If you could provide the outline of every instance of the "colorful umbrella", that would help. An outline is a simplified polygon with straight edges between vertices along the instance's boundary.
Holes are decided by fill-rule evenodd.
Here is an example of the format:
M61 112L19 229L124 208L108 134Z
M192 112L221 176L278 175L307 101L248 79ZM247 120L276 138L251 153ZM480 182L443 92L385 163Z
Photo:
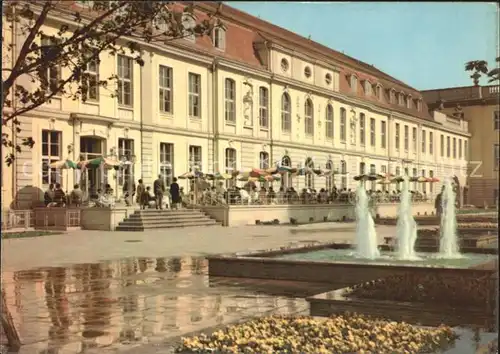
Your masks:
M274 168L269 168L265 170L266 173L271 174L276 174L278 171L278 167L272 167Z
M272 181L280 181L282 177L280 174L275 174L269 177L272 177Z
M277 169L278 172L281 173L289 173L293 171L292 167L286 166L278 166Z
M382 179L384 180L380 180L380 181L376 183L379 184L388 184L392 183L391 180L387 179Z
M427 182L427 178L422 176L418 176L420 177L410 177L409 180L411 182L415 182L422 183Z
M218 172L213 175L213 177L214 179L219 180L224 180L231 179L232 177L232 175L225 173L220 173Z
M117 168L121 166L122 162L103 157L99 157L97 158L93 158L95 159L81 161L77 163L78 168L86 167L91 166L101 166L103 163L105 168Z
M74 162L68 159L64 160L62 160L54 162L49 165L51 167L49 168L62 169L75 169L77 168L77 164Z
M255 177L259 177L269 175L269 173L264 170L255 168L253 168L250 172L250 176Z
M191 172L187 172L183 174L178 177L180 179L192 179L196 177L203 177L203 173L196 171L195 173Z
M404 181L404 178L401 176L397 176L393 178L390 181L393 183L400 183Z
M376 175L372 174L364 174L356 176L353 177L355 181L374 181L378 179Z
M435 177L430 177L429 179L428 177L428 182L432 183L439 182L440 182L440 179Z

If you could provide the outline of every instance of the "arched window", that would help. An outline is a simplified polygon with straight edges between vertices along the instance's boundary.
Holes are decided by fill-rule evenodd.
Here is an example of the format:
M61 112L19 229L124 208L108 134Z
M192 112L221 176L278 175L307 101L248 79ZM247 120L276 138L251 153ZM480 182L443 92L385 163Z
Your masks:
M305 125L305 134L308 135L314 135L314 109L312 101L310 99L306 99L304 108L305 110L305 117L304 121Z
M232 174L232 172L236 170L237 166L237 153L235 149L233 148L226 148L225 153L225 172L228 174ZM227 188L233 187L235 179L230 179L228 180L227 181Z
M314 164L311 158L307 158L305 162L305 167L311 170L306 172L305 179L306 188L310 188L313 189L314 187L314 179L313 172L311 171L314 167Z
M342 176L341 179L341 189L346 189L347 187L347 165L345 160L341 160L340 163L340 170Z
M325 167L326 167L326 170L328 170L330 174L327 176L326 177L326 186L327 192L331 192L332 189L334 185L333 168L333 162L330 160L328 160Z
M332 105L328 104L326 107L325 128L325 130L326 138L333 139L334 135L334 114Z
M290 132L291 130L291 100L289 95L285 92L282 96L281 101L281 123L282 131L285 132Z
M292 178L291 173L284 173L282 177L281 183L281 187L286 188L290 188L292 185ZM291 157L284 155L281 161L281 165L283 166L292 167L292 163L290 158Z

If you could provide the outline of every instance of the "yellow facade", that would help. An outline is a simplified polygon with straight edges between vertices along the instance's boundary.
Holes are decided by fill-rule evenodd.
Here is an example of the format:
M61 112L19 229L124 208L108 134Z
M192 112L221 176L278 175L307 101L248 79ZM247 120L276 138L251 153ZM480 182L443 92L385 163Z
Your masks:
M498 149L500 129L500 110L498 106L498 95L500 90L497 84L492 86L481 86L459 87L451 89L437 89L423 92L427 102L434 107L439 107L440 111L445 115L447 120L458 121L457 116L467 123L471 136L469 144L465 147L462 141L462 153L467 154L468 168L466 184L467 188L465 203L480 206L494 206L498 201L499 190L498 183L499 168L498 153L495 157L495 149Z
M63 171L52 178L44 177L42 159L70 159L77 161L94 153L119 159L127 147L132 149L128 156L135 155L134 174L136 182L140 177L149 186L166 165L175 177L195 167L206 173L274 166L287 156L293 167L304 166L310 158L316 168L326 168L329 161L334 169L341 171L341 161L345 161L346 171L351 177L336 176L332 182L318 176L306 184L306 177L296 177L287 184L300 189L307 185L316 189L333 186L355 188L352 176L360 173L360 164L365 163L365 173L374 165L375 172L403 173L405 169L429 176L430 171L440 178L456 175L465 178L467 161L465 155L447 158L439 155L440 134L465 142L470 138L466 122L460 121L458 125L439 121L439 117L427 121L386 109L339 92L339 70L322 63L308 59L306 54L271 48L269 70L263 70L224 58L192 51L185 46L174 43L162 47L143 45L146 53L144 66L132 65L132 105L119 105L116 97L112 97L114 85L99 90L98 100L83 102L59 97L20 118L22 131L18 138L32 136L36 143L34 148L17 154L15 165L4 170L2 178L3 206L28 207L40 199L49 182L58 181L69 191L79 179L79 171ZM93 177L95 184L108 182L121 196L123 180L119 171L110 170ZM99 68L100 77L106 77L117 72L118 57L102 53ZM165 77L165 70L169 71L171 106L167 113L160 108L165 87L160 86L160 79ZM289 97L288 117L291 129L283 129L283 94ZM327 110L330 105L333 112L333 136L327 135ZM44 156L43 143L58 144L57 153ZM292 67L287 74L279 70L282 58L286 58ZM313 69L309 79L302 76L306 65ZM396 124L400 127L400 147L396 147ZM410 133L408 149L405 149L405 125ZM422 133L425 129L426 133L425 153L422 149ZM433 153L429 153L429 135L432 131ZM193 74L196 75L196 93L191 90ZM197 96L196 117L190 103ZM235 152L235 162L228 158L228 149ZM261 100L261 87L266 89L267 100ZM363 139L360 120L363 113L365 121ZM59 137L49 142L42 140L47 135ZM417 130L415 146L412 140L413 127ZM383 144L382 122L385 122L385 144ZM345 123L341 122L341 109L345 109ZM325 73L331 76L330 83L324 81ZM306 101L310 102L310 110L306 112ZM134 142L126 146L123 139ZM234 114L226 114L227 106ZM228 81L232 85L228 96ZM414 187L424 191L422 185ZM48 33L53 29L43 28ZM433 193L440 187L434 186Z

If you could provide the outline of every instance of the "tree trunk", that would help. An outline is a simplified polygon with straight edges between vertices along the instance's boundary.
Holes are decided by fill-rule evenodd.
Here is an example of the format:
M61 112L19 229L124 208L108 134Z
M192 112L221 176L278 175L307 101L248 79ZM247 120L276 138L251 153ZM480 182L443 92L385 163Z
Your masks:
M8 341L9 349L13 351L18 351L21 345L20 339L15 327L11 314L8 308L5 294L3 290L1 292L2 305L1 308L1 324L3 331L4 331Z

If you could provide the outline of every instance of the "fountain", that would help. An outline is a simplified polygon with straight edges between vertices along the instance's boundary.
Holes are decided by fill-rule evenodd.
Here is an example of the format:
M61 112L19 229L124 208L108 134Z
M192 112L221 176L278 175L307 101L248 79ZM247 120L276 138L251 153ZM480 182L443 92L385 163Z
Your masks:
M420 258L415 255L414 247L417 237L417 225L412 215L411 202L411 195L409 189L409 181L407 176L405 176L403 182L403 188L401 193L401 197L398 213L397 227L396 231L397 235L397 250L398 258L402 260L417 260Z
M456 196L450 179L446 179L444 185L444 190L442 196L442 208L440 228L440 241L439 256L445 258L462 258L458 246L456 228L457 228L455 204Z
M380 257L380 253L378 247L378 243L374 221L369 208L369 201L364 184L364 182L360 182L357 189L356 214L357 223L356 226L356 255L361 258L370 259L375 259Z

